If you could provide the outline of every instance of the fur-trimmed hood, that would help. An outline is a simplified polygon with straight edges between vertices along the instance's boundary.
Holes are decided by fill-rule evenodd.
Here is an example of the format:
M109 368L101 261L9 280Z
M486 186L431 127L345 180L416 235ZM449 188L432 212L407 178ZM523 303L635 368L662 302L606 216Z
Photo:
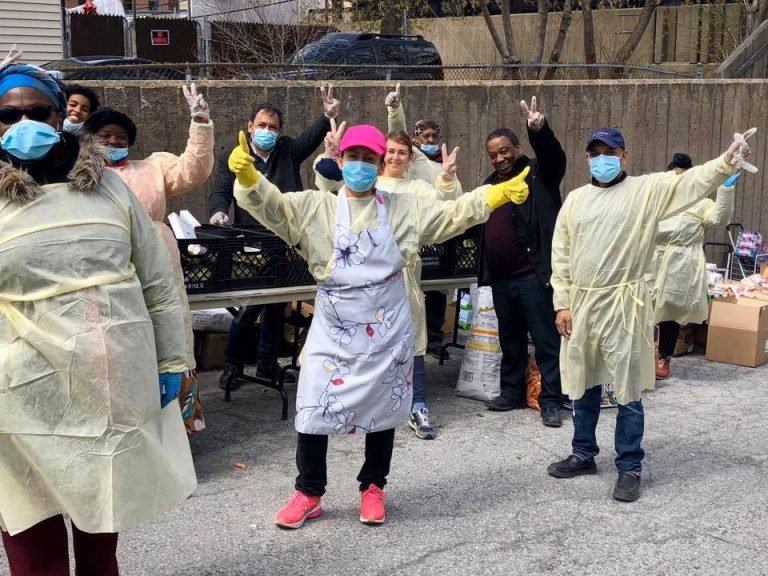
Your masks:
M73 190L82 193L89 193L97 190L101 181L105 167L106 149L89 134L77 135L77 141L79 145L79 153L73 167L69 172L67 178ZM9 163L0 160L0 199L20 204L27 204L43 194L42 188L27 171L15 167Z

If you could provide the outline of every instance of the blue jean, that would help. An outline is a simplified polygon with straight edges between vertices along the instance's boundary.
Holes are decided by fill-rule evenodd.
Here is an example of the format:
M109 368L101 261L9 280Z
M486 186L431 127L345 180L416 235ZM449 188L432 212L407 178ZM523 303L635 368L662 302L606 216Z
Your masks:
M241 370L248 357L248 347L253 345L252 339L255 338L254 325L263 311L258 347L258 358L260 362L272 363L276 361L278 354L278 347L280 340L276 339L277 333L282 337L282 328L284 317L285 303L265 305L247 306L232 322L225 350L225 357L227 364L238 366Z
M552 289L544 286L534 272L497 281L491 284L495 309L499 324L499 335L502 352L501 373L501 396L508 400L523 405L527 402L525 373L528 362L528 331L531 335L535 346L535 357L542 376L542 385L539 403L541 407L561 407L562 401L559 356L561 339L556 329Z
M424 356L414 356L413 373L413 396L412 405L418 402L426 404L426 373Z
M615 464L619 472L626 472L641 473L644 451L641 447L644 430L644 411L641 401L637 401L624 405L618 405L615 433L615 450L617 454ZM594 458L599 452L596 437L596 429L601 410L600 403L602 386L596 386L587 390L581 398L573 402L573 412L574 434L572 444L572 453L586 460Z

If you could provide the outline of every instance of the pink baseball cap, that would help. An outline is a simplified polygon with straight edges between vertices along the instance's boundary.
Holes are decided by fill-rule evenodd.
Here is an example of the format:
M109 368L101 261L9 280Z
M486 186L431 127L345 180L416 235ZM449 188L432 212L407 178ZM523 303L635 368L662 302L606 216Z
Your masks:
M385 155L386 149L386 137L379 129L371 125L355 125L348 128L345 132L341 140L339 147L339 154L343 153L347 149L358 146L364 147L381 156Z

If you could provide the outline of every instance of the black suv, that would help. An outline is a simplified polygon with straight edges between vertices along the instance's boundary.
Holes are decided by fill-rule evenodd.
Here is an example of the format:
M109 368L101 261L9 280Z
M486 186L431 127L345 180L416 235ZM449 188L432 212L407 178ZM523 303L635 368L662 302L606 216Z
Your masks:
M83 80L185 80L186 76L183 72L169 67L148 68L130 68L130 65L157 64L151 60L118 56L87 56L85 57L72 57L46 63L41 66L46 70L54 71L60 79L69 82Z
M279 78L311 79L398 80L443 80L442 61L434 44L424 39L422 35L412 36L390 35L371 33L331 33L316 41L305 46L291 57L287 64L299 67L281 72ZM415 68L401 68L404 66L412 66Z

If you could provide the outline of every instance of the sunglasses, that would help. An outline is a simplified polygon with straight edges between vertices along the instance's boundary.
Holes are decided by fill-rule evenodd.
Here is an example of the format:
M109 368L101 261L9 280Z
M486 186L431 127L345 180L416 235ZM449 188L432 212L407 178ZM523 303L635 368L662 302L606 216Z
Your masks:
M44 122L49 119L53 110L53 106L47 105L36 105L26 108L0 107L0 123L8 125L17 123L24 117L34 121Z

